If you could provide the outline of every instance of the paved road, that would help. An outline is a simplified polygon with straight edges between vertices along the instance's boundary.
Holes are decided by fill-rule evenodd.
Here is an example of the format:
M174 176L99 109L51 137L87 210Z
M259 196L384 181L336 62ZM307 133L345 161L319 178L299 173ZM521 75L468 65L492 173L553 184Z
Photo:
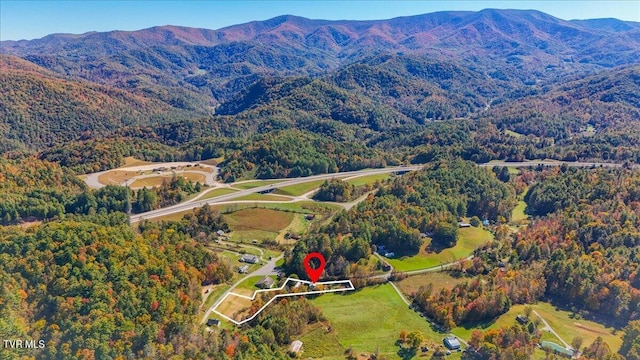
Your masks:
M247 279L254 276L260 276L271 275L276 274L275 269L277 261L281 259L284 255L281 255L275 258L274 258L261 267L243 277L235 283L217 299L215 303L206 311L201 320L199 324L204 324L212 313L213 309L217 307L221 301L241 283Z
M244 190L229 194L223 195L209 199L182 203L168 207L130 216L132 223L138 222L144 219L150 219L193 209L194 208L201 207L207 204L211 205L225 202L254 193L274 189L281 187L299 184L319 180L326 180L338 177L361 174L366 175L389 173L395 172L414 171L420 169L424 165L414 165L410 166L404 166L373 169L317 175L301 178L288 179L276 184L266 185Z
M570 167L602 167L613 168L622 167L622 164L618 163L587 162L564 162L566 161L541 160L539 161L533 160L525 162L507 162L503 161L499 162L494 162L478 164L478 166L483 167L503 166L512 167L535 167L539 165L548 166L560 166L564 164ZM634 168L640 168L640 165L634 165Z

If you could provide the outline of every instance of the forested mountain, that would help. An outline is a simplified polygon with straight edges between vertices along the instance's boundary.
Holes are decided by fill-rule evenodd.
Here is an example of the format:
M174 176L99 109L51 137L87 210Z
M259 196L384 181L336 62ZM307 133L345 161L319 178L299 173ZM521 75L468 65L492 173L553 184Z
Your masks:
M558 140L579 136L590 126L595 132L599 132L631 126L640 119L640 69L637 65L605 71L580 79L534 89L513 101L506 98L494 103L490 111L483 113L481 116L495 122L499 127L509 129L524 134L533 134L537 136L551 137Z
M339 140L373 138L394 129L417 129L428 121L472 117L488 118L502 128L559 140L569 136L556 124L572 122L567 128L574 133L607 117L619 104L617 78L636 76L636 68L608 70L612 67L639 63L640 55L639 23L608 20L566 21L535 11L489 9L478 12L443 12L377 21L325 21L286 16L213 30L166 26L130 32L118 31L77 35L57 34L30 41L5 41L0 44L0 52L20 57L2 56L2 89L0 137L3 141L0 150L39 149L69 141L115 135L122 127L146 125L157 128L161 122L170 122L159 141L175 146L202 136L239 136L290 128L306 130ZM563 101L577 109L594 98L592 119L568 110L572 120L554 115L553 106L565 111ZM623 120L637 115L638 102L626 101L622 113L613 115ZM589 87L596 80L598 94L570 90ZM577 81L586 75L603 78ZM625 98L632 99L632 89Z
M599 68L639 62L639 24L631 22L569 22L535 11L487 9L479 12L441 12L386 20L366 21L337 21L313 20L292 16L284 16L213 30L166 26L134 31L93 32L80 35L56 34L32 41L4 41L0 46L2 52L19 56L61 74L75 76L99 83L112 85L138 93L160 96L160 87L172 89L170 100L188 106L195 104L212 105L222 101L255 80L257 76L321 74L373 54L386 53L414 54L439 60L455 59L472 68L484 69L491 78L516 78L520 83L552 78L571 72L593 71Z
M0 125L0 151L4 151L23 148L33 149L78 139L109 134L116 129L133 124L149 124L167 121L167 119L184 117L186 113L173 108L169 105L158 100L133 94L126 91L81 80L77 81L66 79L34 64L13 56L0 55L0 117L3 121Z

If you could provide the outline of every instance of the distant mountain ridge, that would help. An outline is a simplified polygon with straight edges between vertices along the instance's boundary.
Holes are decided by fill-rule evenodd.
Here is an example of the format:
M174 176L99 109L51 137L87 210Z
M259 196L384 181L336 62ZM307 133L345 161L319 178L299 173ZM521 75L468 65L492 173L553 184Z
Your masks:
M206 123L223 123L225 130L235 122L253 130L266 123L275 128L287 126L355 133L359 131L383 131L408 125L419 125L431 120L478 117L495 103L502 114L495 114L502 124L509 122L505 102L518 100L517 106L527 109L527 96L545 93L544 88L640 63L640 23L608 19L565 21L538 11L489 9L476 12L441 12L383 20L355 21L314 20L289 15L212 30L173 26L160 26L137 31L92 32L80 35L54 34L33 41L0 41L0 67L9 68L7 89L18 101L8 97L1 105L5 116L0 124L0 137L10 139L8 149L19 147L39 148L44 145L78 138L70 126L59 132L42 133L49 123L68 124L73 111L65 105L79 103L86 111L72 122L88 133L102 134L129 125L152 125L161 121L206 119ZM114 111L96 106L80 96L86 87L97 92L95 98L113 97ZM29 93L38 82L38 97L52 101L29 104ZM631 76L628 72L614 73L614 78ZM60 87L74 90L60 93ZM15 72L26 68L29 74ZM585 86L577 81L570 86ZM58 112L48 110L58 105Z
M439 59L449 60L493 70L491 76L500 76L506 70L522 81L531 81L531 77L544 77L547 66L556 69L572 63L572 71L593 71L599 68L640 62L640 23L606 19L567 21L534 10L502 10L488 9L477 12L441 12L383 20L355 21L313 20L289 15L212 30L173 26L162 26L136 31L93 32L79 35L55 34L31 41L5 41L0 43L0 52L16 55L56 72L143 93L157 93L155 86L170 87L193 104L212 106L225 100L259 76L319 75L371 55L386 53L425 55Z

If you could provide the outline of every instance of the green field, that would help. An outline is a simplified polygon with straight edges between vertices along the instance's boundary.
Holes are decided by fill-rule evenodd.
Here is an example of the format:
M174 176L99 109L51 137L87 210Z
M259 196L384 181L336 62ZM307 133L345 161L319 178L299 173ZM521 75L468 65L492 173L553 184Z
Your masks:
M215 197L237 192L237 190L226 188L217 188L219 189L215 189L211 190L204 195L201 199L209 199Z
M614 333L615 329L606 327L603 325L592 321L572 319L571 312L558 310L550 303L540 302L536 304L528 305L534 310L558 333L562 339L568 343L576 336L581 336L584 340L583 346L589 346L599 335L603 338L614 352L620 348L622 341L622 332L618 331L616 336ZM471 334L474 329L487 330L510 326L516 324L515 317L519 314L523 314L525 305L513 305L509 311L496 319L492 321L465 325L454 328L451 332L462 339L467 340L471 337ZM553 334L545 331L541 339L562 344L560 340ZM530 320L534 320L538 317L532 312Z
M293 185L283 187L276 189L274 193L277 194L293 196L299 196L309 192L320 187L326 180L316 180L312 181Z
M279 183L285 180L263 180L261 181L251 181L245 182L238 184L231 184L232 187L238 189L249 189L262 186Z
M446 272L432 272L423 274L410 276L396 283L399 289L406 295L410 295L418 290L421 286L425 286L429 284L433 284L433 292L435 293L444 288L451 289L456 285L465 281L465 278L454 278Z
M507 167L507 169L510 175L518 175L522 173L522 172L519 168L513 167Z
M516 324L515 317L519 314L523 314L525 305L515 305L510 308L510 310L493 321L487 321L478 323L466 324L452 329L450 332L462 339L468 341L471 337L472 331L478 329L484 331L491 329L495 329L503 327L507 327ZM531 319L533 319L533 315L532 313ZM556 338L555 341L559 341Z
M513 209L511 217L511 221L515 222L519 222L528 219L528 215L525 214L526 204L527 203L522 200L518 202L517 206Z
M493 239L493 234L484 229L472 227L470 228L463 228L459 229L459 238L456 246L444 250L438 253L427 253L423 250L429 245L429 240L421 247L420 254L414 256L397 259L387 259L388 263L396 269L400 271L409 271L423 269L437 266L441 264L448 263L470 256L476 248Z
M386 173L384 174L376 174L364 176L357 177L352 179L346 180L349 184L351 184L355 186L361 186L369 184L373 184L377 181L383 181L388 179L392 177L390 173Z
M310 357L326 359L344 359L344 350L350 347L358 354L363 353L371 353L377 350L391 359L400 359L397 353L400 348L394 344L402 330L410 331L419 330L424 334L426 339L425 344L431 348L441 344L445 335L435 332L426 321L408 307L389 284L385 284L363 289L346 295L332 294L325 294L312 300L313 304L321 308L324 315L332 325L334 334L323 334L317 331L312 331L301 338L304 343L304 357ZM450 357L454 359L461 357L457 353Z
M596 322L571 318L572 313L568 311L558 310L550 303L541 302L532 306L547 322L566 342L570 343L574 336L581 336L584 340L584 346L589 346L599 335L603 338L614 352L618 350L622 343L622 332L618 330L617 335L614 335L615 328L608 328L603 325Z
M252 208L273 209L288 212L301 213L303 214L320 213L341 209L340 205L329 204L316 202L309 200L311 201L304 201L284 203L263 203L255 204L245 203L226 205L214 205L211 207L217 209L224 213L226 213L243 209Z

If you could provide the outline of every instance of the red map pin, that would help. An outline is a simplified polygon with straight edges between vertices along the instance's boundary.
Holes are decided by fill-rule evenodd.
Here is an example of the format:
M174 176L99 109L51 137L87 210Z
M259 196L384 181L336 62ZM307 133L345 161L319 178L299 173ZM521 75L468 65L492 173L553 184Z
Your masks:
M326 263L325 259L322 254L317 252L313 252L308 254L305 258L303 262L304 267L307 274L313 283L316 283L320 277L324 269ZM311 259L315 259L314 258L318 259L320 265L316 268L311 268Z

